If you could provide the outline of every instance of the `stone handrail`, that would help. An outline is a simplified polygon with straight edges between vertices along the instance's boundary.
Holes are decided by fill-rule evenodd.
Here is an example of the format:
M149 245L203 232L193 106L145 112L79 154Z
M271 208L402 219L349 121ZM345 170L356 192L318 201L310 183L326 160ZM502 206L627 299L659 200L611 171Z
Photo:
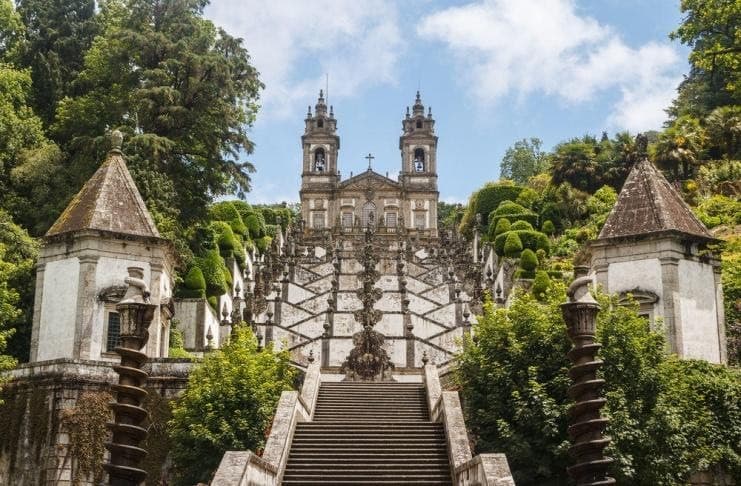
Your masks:
M505 454L495 453L493 454L480 454L467 462L457 467L454 472L456 486L515 486Z
M425 383L427 392L428 406L432 421L442 422L444 426L448 448L449 461L454 485L459 486L515 486L512 478L506 458L503 454L482 454L472 458L472 455L458 393L450 391L442 391L439 379L438 370L435 365L425 365Z
M280 483L286 465L291 444L297 423L311 420L318 393L319 385L321 380L319 363L313 363L308 366L301 392L291 391L283 392L279 400L272 426L262 457L258 457L250 451L230 451L226 452L212 481L210 486L273 486Z

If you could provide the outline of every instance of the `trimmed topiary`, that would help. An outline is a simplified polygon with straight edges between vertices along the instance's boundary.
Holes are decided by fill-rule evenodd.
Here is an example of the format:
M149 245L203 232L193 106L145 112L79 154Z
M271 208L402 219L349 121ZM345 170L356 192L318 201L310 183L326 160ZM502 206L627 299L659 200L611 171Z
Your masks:
M497 236L510 230L511 225L509 220L506 218L502 218L498 220L497 225L490 225L488 235L490 241L493 241Z
M540 270L535 273L535 278L531 290L532 294L540 301L544 301L546 292L551 287L551 281L549 275L546 271Z
M210 250L202 257L195 259L195 264L202 270L206 285L206 294L209 296L219 296L227 292L229 288L225 274L229 274L223 259L217 250Z
M482 224L487 225L492 222L487 220L489 214L499 206L504 201L508 200L512 201L516 199L523 190L522 186L517 186L509 182L502 182L488 184L478 191L475 196L475 213L481 214L482 218Z
M183 281L183 286L188 289L193 290L202 290L205 296L206 285L206 281L204 275L202 271L199 267L194 265L190 269L186 275Z
M235 251L240 250L240 245L233 232L229 224L221 221L217 221L210 223L217 235L217 243L221 254L225 259L233 256Z
M248 229L249 234L252 240L256 240L264 235L264 225L261 225L259 217L255 212L246 217L245 223Z
M508 257L513 258L518 257L523 249L522 243L517 233L517 232L510 231L504 234L497 238L505 237L503 249L503 254Z
M536 269L538 265L538 261L535 252L528 248L527 248L522 251L520 258L520 267L528 273L532 272Z
M269 249L272 242L272 238L269 236L265 236L263 237L255 240L255 243L259 252L263 253Z
M508 200L502 202L496 209L489 214L488 221L496 226L499 219L506 217L509 221L513 223L517 221L525 221L533 225L537 224L538 215L532 211L514 202Z
M212 205L209 209L209 216L212 220L227 222L235 233L241 235L246 235L248 230L239 211L235 207L234 202L230 201L223 201Z
M542 223L541 231L548 236L552 236L554 235L556 230L555 226L552 221L548 220L547 220Z
M512 230L496 237L494 241L494 249L497 255L501 256L505 255L505 243L508 236L513 233L516 233L521 243L523 248L528 248L534 251L542 248L548 255L550 252L550 241L546 235L537 231L531 230Z
M510 230L532 230L534 229L532 225L528 222L523 220L519 220L512 223Z

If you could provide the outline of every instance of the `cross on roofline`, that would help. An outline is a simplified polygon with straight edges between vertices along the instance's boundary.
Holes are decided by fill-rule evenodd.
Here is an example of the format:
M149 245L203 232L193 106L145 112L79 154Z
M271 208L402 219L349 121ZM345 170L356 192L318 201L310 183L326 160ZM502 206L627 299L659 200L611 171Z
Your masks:
M372 153L370 153L365 157L368 161L368 170L372 170L371 163L372 165L372 160L376 158L370 154Z

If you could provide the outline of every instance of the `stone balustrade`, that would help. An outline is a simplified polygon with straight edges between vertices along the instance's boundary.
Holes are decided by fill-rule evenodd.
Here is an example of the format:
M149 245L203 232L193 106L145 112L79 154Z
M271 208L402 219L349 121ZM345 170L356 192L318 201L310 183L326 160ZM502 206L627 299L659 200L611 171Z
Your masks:
M437 366L429 364L425 366L424 378L427 391L428 403L432 421L443 422L445 431L454 486L515 486L505 454L481 454L473 457L471 451L461 405L457 392L447 391L442 391Z
M280 483L287 461L292 439L298 422L311 421L321 379L319 363L310 363L307 369L301 392L291 391L283 392L279 400L272 426L262 457L258 457L251 451L230 451L226 452L212 481L210 486L273 486Z

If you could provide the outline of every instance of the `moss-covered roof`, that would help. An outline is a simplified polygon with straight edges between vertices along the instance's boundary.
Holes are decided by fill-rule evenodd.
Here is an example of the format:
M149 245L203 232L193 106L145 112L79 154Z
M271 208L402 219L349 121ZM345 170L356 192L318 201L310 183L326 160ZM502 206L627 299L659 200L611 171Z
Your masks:
M102 165L75 196L64 211L45 235L48 237L71 232L91 229L147 237L160 237L159 233L128 170L122 153L118 150L111 150Z
M601 231L598 239L618 238L645 235L656 233L675 232L705 239L714 239L705 226L697 219L678 193L660 172L649 160L644 158L633 167L604 226Z

